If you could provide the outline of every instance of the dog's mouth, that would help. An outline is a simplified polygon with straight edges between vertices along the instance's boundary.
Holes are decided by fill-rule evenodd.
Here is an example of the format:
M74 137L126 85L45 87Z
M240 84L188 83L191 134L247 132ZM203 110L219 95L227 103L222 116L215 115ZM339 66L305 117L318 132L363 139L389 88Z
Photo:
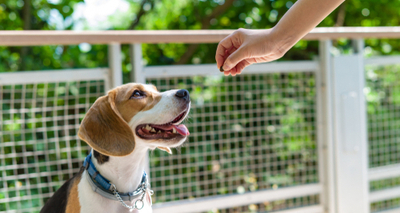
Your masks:
M189 110L185 110L185 111L178 115L176 118L169 122L164 124L142 124L137 126L136 129L136 134L140 137L144 139L171 139L179 137L185 137L189 135L190 134L186 126L182 124L180 124L185 118Z

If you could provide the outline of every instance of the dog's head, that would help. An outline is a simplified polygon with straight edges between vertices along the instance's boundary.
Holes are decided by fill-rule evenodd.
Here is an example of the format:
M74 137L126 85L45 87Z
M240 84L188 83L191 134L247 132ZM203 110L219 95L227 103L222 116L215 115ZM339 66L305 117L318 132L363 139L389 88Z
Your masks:
M139 143L153 149L158 148L171 153L170 148L180 146L186 139L189 134L189 132L185 125L179 123L185 119L190 109L190 100L188 90L172 90L161 93L157 91L156 86L133 83L129 83L116 88L108 92L108 95L98 98L88 112L83 120L79 129L78 136L90 145L95 150L105 155L114 156L124 156L131 153Z

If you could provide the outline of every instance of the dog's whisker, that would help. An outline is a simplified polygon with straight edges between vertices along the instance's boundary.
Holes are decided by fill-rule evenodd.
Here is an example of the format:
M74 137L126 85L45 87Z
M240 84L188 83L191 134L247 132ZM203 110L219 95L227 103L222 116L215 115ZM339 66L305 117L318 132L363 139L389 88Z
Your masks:
M195 123L193 121L193 117L189 114L185 119L183 122L185 123L189 123L187 124Z
M180 148L181 149L183 147L189 146L187 142L188 140L187 138L184 143L177 147L174 148Z

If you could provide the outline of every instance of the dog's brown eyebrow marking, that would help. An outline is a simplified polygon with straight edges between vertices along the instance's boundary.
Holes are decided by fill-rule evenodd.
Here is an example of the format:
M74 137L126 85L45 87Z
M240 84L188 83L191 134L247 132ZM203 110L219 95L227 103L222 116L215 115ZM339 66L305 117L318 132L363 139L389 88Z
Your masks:
M158 89L156 88L157 87L151 84L149 85L152 87L158 92Z
M128 123L134 115L141 111L146 111L151 109L161 100L162 96L159 92L153 92L147 88L143 85L135 85L129 88L128 86L122 87L117 90L113 90L108 93L116 93L116 98L117 96L116 102L117 108L121 115L123 119ZM142 99L132 100L128 99L135 90L140 90L146 93L146 97Z
M131 92L136 91L134 90L146 91L144 86L142 85L135 85L135 86L132 90L131 88Z

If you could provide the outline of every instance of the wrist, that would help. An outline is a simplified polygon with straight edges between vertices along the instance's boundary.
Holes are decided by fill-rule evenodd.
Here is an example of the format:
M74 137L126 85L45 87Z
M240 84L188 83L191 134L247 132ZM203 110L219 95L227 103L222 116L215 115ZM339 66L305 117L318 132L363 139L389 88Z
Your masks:
M272 28L270 34L271 40L274 45L274 50L284 54L296 44L300 38L298 38L294 35L292 35L290 31L281 31L283 30L279 29L279 26L276 26Z

